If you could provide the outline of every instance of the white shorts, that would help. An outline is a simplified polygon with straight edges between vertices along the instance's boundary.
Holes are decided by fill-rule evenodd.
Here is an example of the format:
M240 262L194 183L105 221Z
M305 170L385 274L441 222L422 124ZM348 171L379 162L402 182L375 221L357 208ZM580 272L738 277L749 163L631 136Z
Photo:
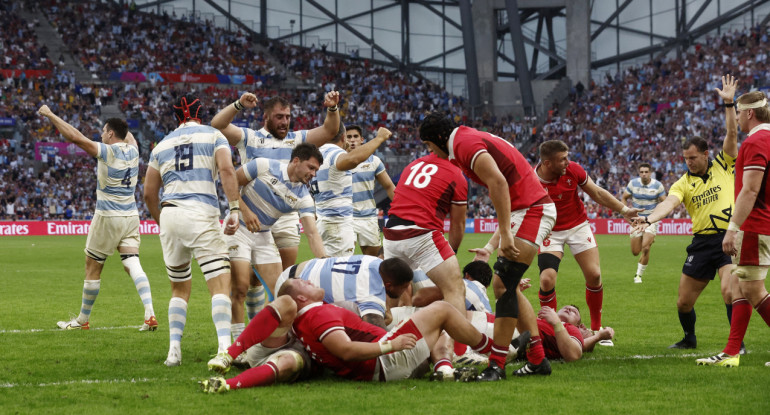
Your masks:
M201 258L216 256L228 259L228 250L218 217L199 213L193 210L177 207L165 207L161 210L160 219L160 240L165 264L172 267L182 265L190 262L193 256L200 262ZM212 275L208 278L213 278L217 275Z
M554 203L547 203L547 204L532 206L526 209L521 209L511 212L511 226L513 236L528 241L538 247L550 232L554 225L556 220L556 209Z
M246 360L250 367L255 367L263 365L269 362L276 363L279 357L284 354L289 354L296 359L300 369L290 381L308 378L311 372L311 360L309 355L299 340L291 334L289 334L289 339L287 343L277 348L270 348L262 346L262 344L257 344L246 350Z
M300 232L299 217L297 212L291 212L280 217L271 227L271 231L275 244L279 249L295 247L298 247L300 243Z
M87 256L89 252L105 258L111 255L119 247L128 247L139 248L140 244L139 223L139 219L137 215L129 216L103 216L98 213L95 213L90 225L86 243L85 252Z
M642 237L644 233L651 234L652 236L656 236L658 231L658 229L660 222L655 222L646 227L643 232L637 232L633 226L630 229L630 238L635 238Z
M558 252L563 253L565 244L569 246L573 256L592 248L598 247L597 245L589 223L585 222L573 228L562 231L554 231L540 244L540 253L551 252Z
M225 237L229 250L229 255L231 260L247 261L254 265L259 264L281 263L281 257L270 230L266 231L253 233L247 230L245 226L240 226L234 235Z
M327 256L334 257L347 257L353 255L355 248L355 238L352 217L325 217L319 216L317 219L317 227L323 243Z
M398 238L390 239L386 236L383 242L384 252L385 259L396 258L400 258L409 264L412 269L420 268L427 273L455 254L444 237L443 233L438 231L429 231L426 233L409 238ZM389 234L392 236L403 230L390 230ZM407 233L412 229L404 229L403 232Z
M406 333L412 333L416 335L420 338L413 349L390 353L379 357L378 362L380 366L378 371L376 371L374 380L395 381L410 378L416 369L425 361L430 357L430 350L425 339L411 320L407 319L392 329L377 342L383 343Z
M764 235L752 232L739 231L736 236L735 244L738 254L733 259L733 263L738 265L731 271L742 281L761 281L766 279L767 272L770 267L770 235Z
M359 246L375 247L379 247L382 245L380 235L380 231L377 216L371 217L354 217L353 223L357 241Z

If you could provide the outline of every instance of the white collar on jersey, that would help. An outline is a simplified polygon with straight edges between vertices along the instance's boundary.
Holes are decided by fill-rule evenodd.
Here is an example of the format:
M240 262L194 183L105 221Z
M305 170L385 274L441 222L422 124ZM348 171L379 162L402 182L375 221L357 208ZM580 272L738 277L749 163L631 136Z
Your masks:
M321 302L316 302L307 305L300 310L298 311L297 316L298 317L302 315L311 309L322 306L325 303Z
M447 142L448 154L448 158L451 159L455 159L455 157L453 153L453 141L457 132L459 127L456 127L451 133Z
M770 131L770 123L762 123L753 128L748 134L749 136L752 135L758 131L762 130L766 130Z

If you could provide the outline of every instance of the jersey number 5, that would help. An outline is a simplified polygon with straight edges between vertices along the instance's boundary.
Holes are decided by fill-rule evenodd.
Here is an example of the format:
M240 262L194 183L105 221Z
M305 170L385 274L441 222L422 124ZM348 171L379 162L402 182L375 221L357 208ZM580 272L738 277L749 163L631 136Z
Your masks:
M431 164L426 164L422 161L411 167L411 172L407 178L405 185L410 185L413 183L414 187L421 189L427 187L430 182L432 176L438 171L438 166Z
M182 144L175 147L175 170L180 171L193 170L193 148L192 144Z

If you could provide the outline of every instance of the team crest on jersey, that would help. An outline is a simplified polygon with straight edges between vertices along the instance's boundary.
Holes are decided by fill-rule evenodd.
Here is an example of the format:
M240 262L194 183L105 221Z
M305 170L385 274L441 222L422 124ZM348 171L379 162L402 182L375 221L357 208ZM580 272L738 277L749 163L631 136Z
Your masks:
M556 197L560 200L564 199L563 198L563 194L560 194Z
M368 169L370 167L370 163L365 163L367 164L362 164L358 166L360 170Z
M570 187L572 186L572 180L568 178L567 177L566 182L567 186Z
M297 198L290 194L286 194L285 197L286 200L292 205L296 203L297 202Z
M294 144L295 140L293 139L288 139L290 140L285 139L284 142L285 145L289 147L294 147Z

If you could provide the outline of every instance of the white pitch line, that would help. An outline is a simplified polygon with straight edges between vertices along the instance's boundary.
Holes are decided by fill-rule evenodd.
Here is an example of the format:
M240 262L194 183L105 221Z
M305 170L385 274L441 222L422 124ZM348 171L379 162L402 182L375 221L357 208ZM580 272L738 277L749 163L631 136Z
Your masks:
M157 381L161 379L139 378L133 378L131 379L84 379L58 382L44 383L40 383L36 384L32 383L17 384L13 383L0 383L0 388L29 387L43 387L67 385L78 384L106 384L129 383L145 383Z
M51 329L38 329L16 330L0 330L0 334L12 334L29 333L46 332L67 331L57 328ZM127 329L131 328L138 329L142 326L137 325L137 326L130 325L132 326L126 326L104 327L93 327L89 330L112 330Z
M641 355L619 356L610 356L588 357L581 360L584 360L596 361L601 360L647 360L663 358L685 358L702 357L710 355L704 352L704 353L671 354L653 355ZM716 352L711 354L711 355L716 354Z

